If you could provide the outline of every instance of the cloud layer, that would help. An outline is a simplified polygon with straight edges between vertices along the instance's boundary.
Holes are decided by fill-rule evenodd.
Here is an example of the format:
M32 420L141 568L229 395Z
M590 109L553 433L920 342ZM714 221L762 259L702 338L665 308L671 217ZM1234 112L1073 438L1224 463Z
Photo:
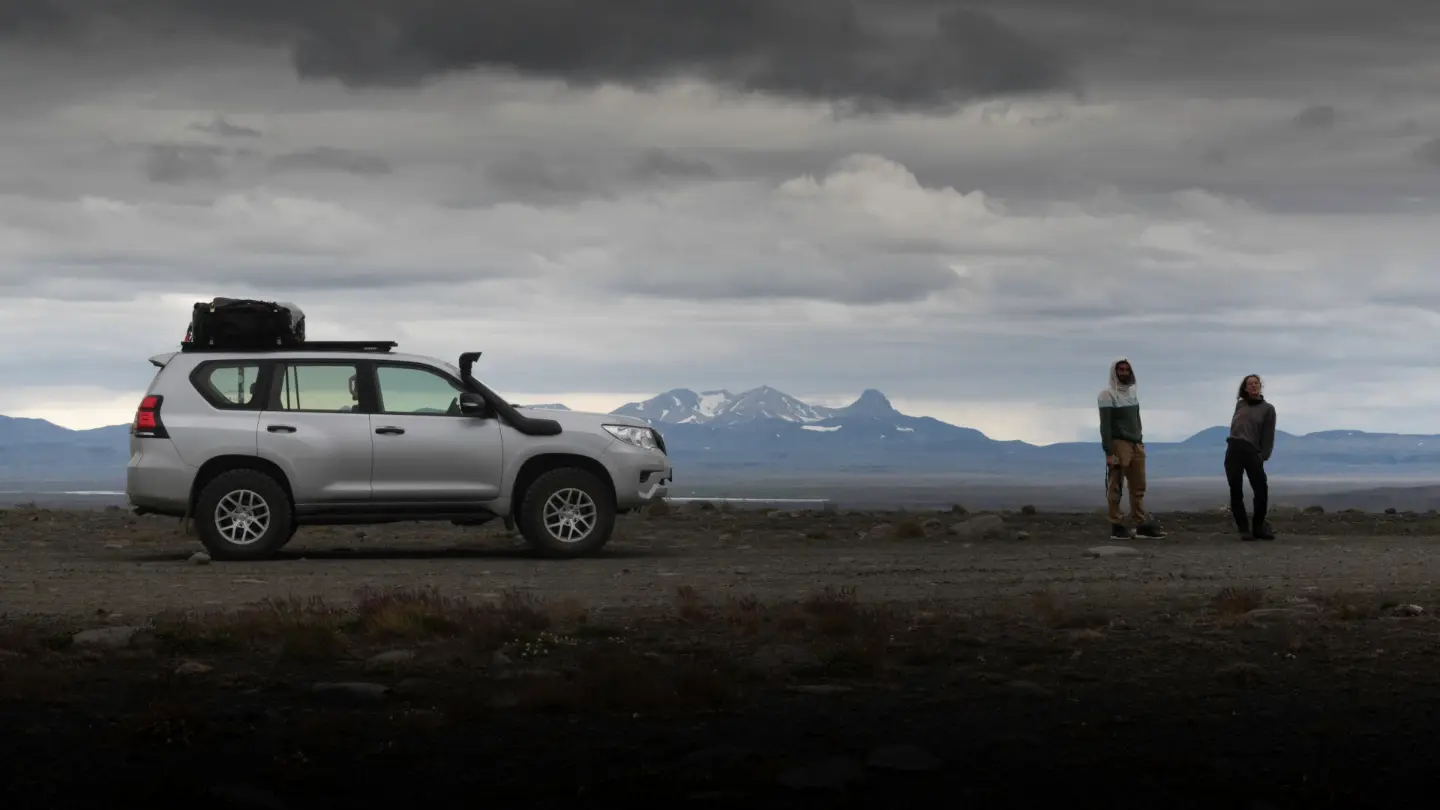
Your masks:
M152 372L142 359L178 342L191 302L225 294L300 301L317 335L400 338L405 348L443 355L483 348L487 376L503 391L621 401L676 386L741 388L767 383L802 397L838 402L866 387L999 436L1051 440L1093 436L1091 405L1113 355L1131 355L1144 382L1148 428L1172 439L1227 418L1235 382L1250 370L1265 374L1287 430L1347 427L1432 431L1427 340L1440 300L1432 237L1440 212L1440 83L1440 58L1423 45L1440 20L1440 8L1399 4L1084 3L802 2L603 3L314 2L230 4L152 0L107 3L0 1L0 99L9 111L0 128L0 360L0 412L120 422Z

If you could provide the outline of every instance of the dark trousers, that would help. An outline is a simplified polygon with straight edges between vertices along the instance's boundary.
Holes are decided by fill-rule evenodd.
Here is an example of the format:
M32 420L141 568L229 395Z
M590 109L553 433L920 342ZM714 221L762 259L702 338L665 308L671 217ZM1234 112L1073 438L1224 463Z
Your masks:
M1242 533L1263 530L1268 508L1268 480L1259 449L1242 440L1230 440L1227 444L1224 466L1229 489L1231 510L1238 529ZM1244 500L1243 478L1248 478L1253 492L1254 508L1254 519L1253 524L1247 517Z

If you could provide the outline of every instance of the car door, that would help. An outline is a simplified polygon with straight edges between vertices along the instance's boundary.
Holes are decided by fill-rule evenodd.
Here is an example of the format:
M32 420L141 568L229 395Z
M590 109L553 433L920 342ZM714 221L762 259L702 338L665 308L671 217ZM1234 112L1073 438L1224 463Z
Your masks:
M258 455L277 464L288 476L297 508L320 505L367 504L371 497L372 437L369 415L360 408L357 383L360 367L354 360L281 360L273 373L267 406L261 412L257 432Z
M444 503L484 501L499 497L504 462L499 420L460 414L458 399L464 389L461 382L431 367L411 363L376 361L373 366L377 400L370 421L374 444L372 491L375 502L421 502Z

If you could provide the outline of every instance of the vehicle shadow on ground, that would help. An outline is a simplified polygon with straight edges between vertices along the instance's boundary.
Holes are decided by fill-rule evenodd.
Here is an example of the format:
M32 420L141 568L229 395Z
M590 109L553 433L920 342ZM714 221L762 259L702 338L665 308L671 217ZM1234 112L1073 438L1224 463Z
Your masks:
M245 561L241 564L257 564L304 561L364 561L485 560L532 560L549 564L563 564L570 561L585 562L658 558L675 555L664 549L635 548L604 550L595 555L574 560L548 558L526 548L454 548L374 547L361 549L344 548L284 549L268 560ZM194 551L176 551L114 555L135 562L184 562L192 558ZM233 564L225 562L214 562L218 565Z

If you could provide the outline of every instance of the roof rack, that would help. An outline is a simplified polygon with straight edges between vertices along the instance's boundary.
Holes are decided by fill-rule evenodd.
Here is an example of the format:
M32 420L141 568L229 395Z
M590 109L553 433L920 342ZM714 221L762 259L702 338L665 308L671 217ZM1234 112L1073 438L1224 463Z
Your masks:
M247 348L215 347L198 345L193 343L181 343L181 352L238 353L296 352L367 352L388 353L397 347L399 343L392 341L305 341L293 346L274 346Z

